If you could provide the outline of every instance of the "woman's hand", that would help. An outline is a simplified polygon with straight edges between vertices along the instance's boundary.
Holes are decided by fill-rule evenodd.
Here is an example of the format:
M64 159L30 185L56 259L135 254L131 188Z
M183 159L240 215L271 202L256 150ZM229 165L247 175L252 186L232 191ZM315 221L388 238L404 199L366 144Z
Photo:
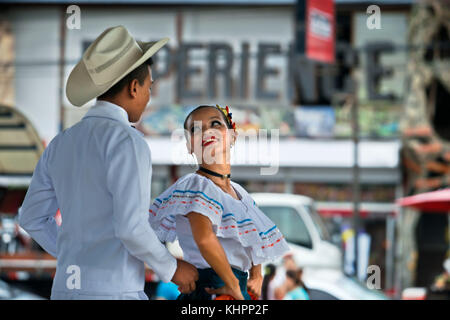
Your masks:
M262 285L263 281L263 278L261 274L252 276L249 277L247 284L247 289L254 295L259 298L261 294Z
M210 288L205 288L206 292L212 295L214 294L217 295L229 295L236 299L237 300L245 300L240 289L239 285L235 286L232 288L226 285L224 286L216 289Z
M250 275L247 283L247 287L248 291L258 298L260 297L261 293L262 286L263 280L261 264L257 265L253 265L249 273Z

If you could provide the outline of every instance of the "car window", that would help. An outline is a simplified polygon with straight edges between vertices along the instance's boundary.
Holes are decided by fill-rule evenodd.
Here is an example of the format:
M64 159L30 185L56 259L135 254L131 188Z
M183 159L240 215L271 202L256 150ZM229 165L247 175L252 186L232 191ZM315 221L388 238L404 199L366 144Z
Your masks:
M322 240L331 242L331 237L327 228L322 219L317 212L314 206L312 205L304 205L305 209L307 210L311 217L315 226L319 233L320 237Z
M258 206L277 226L283 234L287 241L308 248L312 248L312 243L310 235L302 219L298 213L294 208L285 206Z
M308 292L310 300L339 300L339 299L332 295L324 291L315 289L309 289Z

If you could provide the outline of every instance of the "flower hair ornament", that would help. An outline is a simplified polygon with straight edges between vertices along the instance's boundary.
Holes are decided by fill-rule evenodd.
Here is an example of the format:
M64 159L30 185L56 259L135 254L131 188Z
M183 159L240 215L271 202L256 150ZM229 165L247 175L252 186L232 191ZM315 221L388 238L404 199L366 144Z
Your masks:
M229 108L227 105L226 108L223 108L216 104L216 106L220 111L224 113L229 124L232 128L233 129L235 130L236 128L235 122L232 121L232 114L233 113L229 112Z

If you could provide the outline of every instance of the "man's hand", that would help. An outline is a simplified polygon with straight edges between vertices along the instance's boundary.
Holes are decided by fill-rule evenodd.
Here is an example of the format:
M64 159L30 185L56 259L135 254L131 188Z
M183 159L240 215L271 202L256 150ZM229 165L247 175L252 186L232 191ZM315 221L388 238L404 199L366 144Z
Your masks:
M171 281L177 285L180 292L186 294L187 294L195 290L195 283L198 279L198 273L196 268L192 265L180 259L177 259L177 268L171 280Z
M261 295L261 290L263 281L262 270L261 264L257 265L253 265L251 269L250 270L250 276L247 283L247 290L255 296L258 297Z

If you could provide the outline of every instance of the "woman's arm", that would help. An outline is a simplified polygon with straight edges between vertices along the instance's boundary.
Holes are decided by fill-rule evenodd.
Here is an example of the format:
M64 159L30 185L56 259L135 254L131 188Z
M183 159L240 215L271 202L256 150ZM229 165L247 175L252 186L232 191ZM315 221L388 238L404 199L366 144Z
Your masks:
M263 279L262 272L261 264L257 265L253 265L249 272L250 274L249 279L247 283L248 290L253 294L258 297L261 295L261 291Z
M225 283L224 287L214 290L207 290L208 293L213 294L227 294L232 295L235 299L242 300L244 299L240 290L239 281L235 276L228 261L225 253L213 230L211 221L203 215L195 212L191 212L186 215L190 223L193 236L202 256Z

